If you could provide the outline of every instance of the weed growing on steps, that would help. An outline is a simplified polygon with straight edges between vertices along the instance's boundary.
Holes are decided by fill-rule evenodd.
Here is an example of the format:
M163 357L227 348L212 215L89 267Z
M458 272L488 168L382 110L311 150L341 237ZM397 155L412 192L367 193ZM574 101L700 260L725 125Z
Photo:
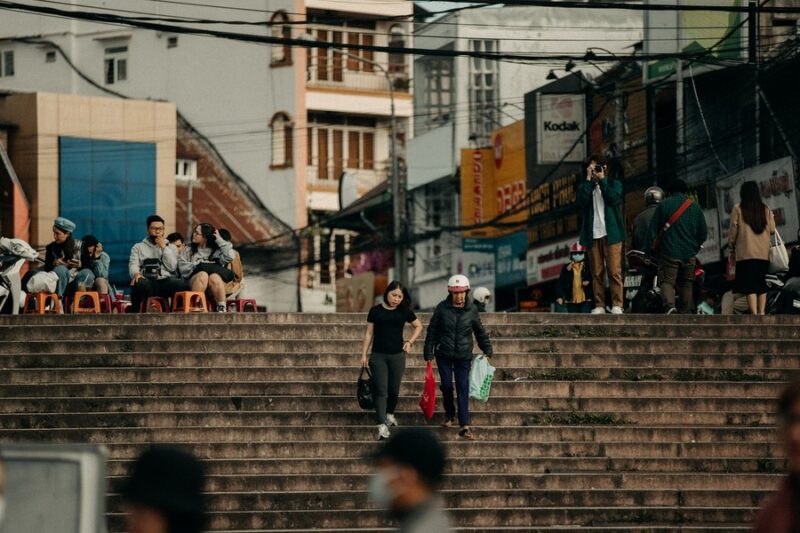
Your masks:
M673 379L677 381L728 381L737 382L770 381L762 375L754 374L749 374L739 369L722 370L717 372L695 369L680 369L674 373Z
M769 458L762 458L757 461L757 471L760 473L775 473L779 472L773 460Z
M631 381L660 381L664 380L664 376L658 373L640 374L632 369L625 369L623 373L623 379Z
M592 425L626 425L632 423L617 415L610 413L586 413L571 411L573 412L554 412L551 414L541 414L533 415L528 419L524 425L565 425L569 426Z
M593 380L597 378L591 371L580 369L555 369L541 372L532 371L527 374L527 380L558 381L570 381Z

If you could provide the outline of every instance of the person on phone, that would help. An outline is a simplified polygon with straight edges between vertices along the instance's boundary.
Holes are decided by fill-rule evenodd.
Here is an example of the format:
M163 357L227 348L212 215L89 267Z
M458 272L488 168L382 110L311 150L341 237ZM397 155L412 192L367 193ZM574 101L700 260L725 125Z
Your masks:
M591 312L595 314L605 313L605 279L607 273L611 296L611 314L623 314L624 294L622 275L622 247L626 237L624 218L622 213L623 193L622 182L607 174L608 166L604 156L592 156L587 164L585 180L578 186L577 197L578 203L582 211L580 236L579 243L589 250L589 263L592 274L592 292L594 300L594 307Z
M81 241L74 238L73 234L76 228L76 224L70 220L63 217L59 217L54 220L52 231L54 240L46 246L45 253L44 270L58 274L58 281L56 289L58 296L70 296L82 286L90 288L95 278L88 272L81 272Z
M129 260L129 273L131 277L131 293L132 313L140 312L142 304L146 302L148 297L157 296L164 298L170 298L178 291L186 290L186 284L178 277L178 255L177 250L174 246L169 244L165 236L165 222L159 215L151 215L147 220L147 237L142 241L136 244L132 248Z
M102 243L93 235L85 235L81 240L82 244L81 251L81 269L78 274L84 274L87 280L86 285L101 294L110 294L111 288L108 279L109 275L110 259L109 255L104 251Z
M391 281L384 292L383 301L369 310L360 363L362 368L368 365L372 375L374 400L379 441L390 437L389 426L398 426L395 411L399 396L400 387L406 364L406 354L412 350L415 341L422 333L422 323L413 312L408 291L397 281ZM405 323L410 323L415 330L407 341L402 340Z
M233 278L233 273L227 267L235 258L232 244L224 239L213 225L206 223L196 225L192 233L190 245L185 248L178 261L181 276L189 281L192 291L205 293L216 302L216 312L226 312L226 283Z

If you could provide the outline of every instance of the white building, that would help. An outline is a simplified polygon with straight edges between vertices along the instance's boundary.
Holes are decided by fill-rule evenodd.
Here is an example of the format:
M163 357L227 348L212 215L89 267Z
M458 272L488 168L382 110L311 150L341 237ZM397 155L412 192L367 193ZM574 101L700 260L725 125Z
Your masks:
M568 55L583 56L589 47L601 46L616 55L631 55L634 44L642 40L642 15L640 11L527 7L503 7L463 10L417 26L414 37L416 47L463 51L467 50L505 54L523 54L531 56L531 62L492 61L465 57L416 56L414 63L414 136L408 147L408 184L413 208L412 223L417 234L446 225L458 225L459 217L457 170L460 164L460 149L472 146L487 146L491 130L524 118L523 94L544 84L551 69L563 76L565 63L535 61L536 56ZM460 270L461 238L458 233L443 233L440 237L417 243L415 253L416 260L411 278L421 307L428 310L441 300L446 277ZM578 64L589 75L593 68Z
M389 94L384 74L368 62L376 61L388 72L393 84L401 141L405 141L413 108L408 80L410 70L405 57L361 50L348 55L334 51L252 43L214 37L164 32L4 10L0 19L0 90L49 92L88 95L107 95L110 91L134 98L172 101L193 126L214 144L231 168L242 177L266 207L290 228L306 227L310 212L338 211L338 180L345 170L356 174L361 193L386 179L389 156ZM309 33L316 40L337 43L410 46L411 1L375 0L365 3L346 0L229 0L221 7L140 0L127 0L123 7L112 8L103 0L82 0L57 7L75 11L93 11L122 16L149 16L219 20L219 24L195 24L199 28L253 35L297 38ZM328 287L339 273L334 261L310 270L309 286ZM318 238L312 243L315 256L323 255ZM265 25L235 25L224 22L241 21Z

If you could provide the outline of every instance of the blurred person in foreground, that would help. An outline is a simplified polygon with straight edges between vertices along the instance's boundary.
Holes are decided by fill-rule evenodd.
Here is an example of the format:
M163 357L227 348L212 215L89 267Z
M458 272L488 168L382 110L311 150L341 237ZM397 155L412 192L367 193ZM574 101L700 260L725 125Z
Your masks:
M794 533L800 531L800 380L795 380L787 386L778 400L778 418L780 438L787 458L788 474L781 482L776 493L766 501L757 518L753 531L757 533Z
M386 440L375 456L377 471L369 481L369 495L371 500L380 507L389 509L391 513L399 522L398 530L402 533L440 533L450 531L450 522L442 507L436 492L442 478L446 460L445 451L438 439L430 430L418 427L401 429Z
M126 514L127 528L128 533L201 533L206 525L206 504L203 492L205 477L203 465L193 455L178 448L164 445L153 445L144 451L133 464L129 478L124 481L119 491L123 497Z

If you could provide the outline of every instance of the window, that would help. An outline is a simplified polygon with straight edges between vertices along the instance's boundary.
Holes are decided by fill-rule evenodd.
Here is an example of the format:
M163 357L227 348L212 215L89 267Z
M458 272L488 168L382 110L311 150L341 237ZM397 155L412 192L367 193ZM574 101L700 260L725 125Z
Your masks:
M46 62L48 63L52 63L56 61L56 52L54 51L50 51L46 52Z
M470 61L469 95L470 113L470 123L471 133L477 135L479 143L487 144L491 130L501 125L497 117L497 104L498 95L496 61L474 57ZM472 51L490 54L497 53L498 49L497 40L472 40L470 42Z
M422 116L419 120L415 120L415 128L418 135L432 129L448 123L452 120L454 83L454 63L452 58L429 57L419 60L416 65L420 74L417 78L417 83L421 84L420 90L415 92L415 100L423 110Z
M388 70L390 73L401 74L406 74L406 58L404 53L392 53L390 52L388 56ZM406 46L405 37L405 32L402 26L398 25L393 25L390 30L388 46L391 48L403 48Z
M15 72L14 57L14 52L9 50L4 52L0 53L0 77L9 77L14 76Z
M105 48L105 55L104 63L105 71L105 83L108 85L127 80L127 66L128 45Z
M271 17L271 34L272 38L291 39L291 27L288 25L289 19L288 15L283 11L278 11ZM292 65L291 46L287 44L282 44L274 43L271 47L271 66L274 67Z
M317 166L317 178L321 180L338 180L344 171L361 169L374 170L374 132L377 124L374 119L326 114L319 114L311 113L309 117L308 145L309 151L308 158L309 166ZM316 152L311 151L316 147Z
M288 168L292 166L293 141L293 125L288 115L284 112L280 112L275 114L270 122L271 139L272 157L271 168L275 169L282 168Z
M176 159L176 179L181 180L197 180L197 161L188 159Z
M178 37L176 36L171 36L173 37L168 37L167 42L167 48L176 48L178 45Z

